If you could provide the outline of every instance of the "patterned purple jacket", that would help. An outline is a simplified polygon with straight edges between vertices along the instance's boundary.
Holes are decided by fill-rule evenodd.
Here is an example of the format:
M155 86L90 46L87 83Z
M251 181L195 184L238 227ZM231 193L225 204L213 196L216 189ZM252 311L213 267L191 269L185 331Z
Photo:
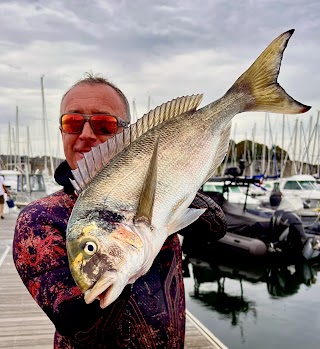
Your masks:
M56 329L54 341L54 349L107 348L183 348L185 327L185 303L182 270L181 249L177 234L173 234L166 241L147 274L141 277L132 285L127 285L118 299L105 309L101 309L98 301L88 305L84 302L82 293L76 285L69 270L65 243L67 223L76 199L69 181L71 174L69 166L64 161L58 168L55 174L56 181L65 187L64 189L42 199L35 201L22 210L17 221L13 244L13 257L18 272L23 282L34 299L52 321ZM199 192L191 206L208 209L193 225L193 230L210 232L212 241L220 238L225 234L226 224L223 212L211 199Z

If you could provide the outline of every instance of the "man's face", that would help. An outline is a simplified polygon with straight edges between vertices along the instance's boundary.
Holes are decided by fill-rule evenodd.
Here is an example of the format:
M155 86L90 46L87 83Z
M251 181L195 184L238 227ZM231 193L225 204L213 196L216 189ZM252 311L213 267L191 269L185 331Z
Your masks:
M96 114L107 113L118 116L123 119L125 119L126 109L124 102L118 94L112 87L102 84L92 84L84 83L75 87L68 92L64 98L61 105L61 114L69 113ZM72 169L77 169L77 161L83 158L83 153L90 151L92 147L96 146L104 142L114 135L101 135L95 134L91 127L89 122L86 122L81 133L77 134L69 134L62 132L61 127L60 128L66 160Z

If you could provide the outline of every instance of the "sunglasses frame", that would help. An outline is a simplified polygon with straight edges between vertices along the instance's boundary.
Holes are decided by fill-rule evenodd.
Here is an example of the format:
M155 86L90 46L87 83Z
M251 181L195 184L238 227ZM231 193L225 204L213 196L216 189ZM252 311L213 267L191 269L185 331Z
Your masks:
M60 116L60 124L62 131L63 132L67 134L78 134L82 133L83 129L84 126L86 122L89 122L90 126L95 134L104 135L110 135L118 133L119 126L120 127L124 127L124 128L128 127L130 123L117 116L107 113L95 114L91 114L71 113L65 113ZM110 116L116 119L117 123L117 132L115 133L99 133L95 131L92 125L92 121L91 120L93 116L103 116ZM84 120L84 122L80 131L78 132L72 132L72 133L64 131L62 124L62 117L66 115L81 115Z

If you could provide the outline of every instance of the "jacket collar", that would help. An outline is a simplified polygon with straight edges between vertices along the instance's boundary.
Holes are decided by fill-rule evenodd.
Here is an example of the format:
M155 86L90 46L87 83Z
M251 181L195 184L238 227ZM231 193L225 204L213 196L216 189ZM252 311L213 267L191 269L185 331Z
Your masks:
M64 187L64 191L68 194L72 194L74 193L74 189L69 179L73 179L73 175L70 167L66 160L64 160L57 168L54 175L55 181L59 184Z

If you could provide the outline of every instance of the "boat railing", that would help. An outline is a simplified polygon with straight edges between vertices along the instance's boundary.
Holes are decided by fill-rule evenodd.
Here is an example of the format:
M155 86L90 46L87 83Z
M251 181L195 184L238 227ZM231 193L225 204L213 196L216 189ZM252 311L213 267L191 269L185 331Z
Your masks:
M212 177L210 178L209 178L208 182L222 182L223 184L223 194L225 193L229 194L229 188L232 187L244 187L246 188L245 195L245 201L243 207L243 211L246 211L247 201L247 200L249 193L249 188L251 184L257 185L260 183L260 179L254 178L233 177Z

